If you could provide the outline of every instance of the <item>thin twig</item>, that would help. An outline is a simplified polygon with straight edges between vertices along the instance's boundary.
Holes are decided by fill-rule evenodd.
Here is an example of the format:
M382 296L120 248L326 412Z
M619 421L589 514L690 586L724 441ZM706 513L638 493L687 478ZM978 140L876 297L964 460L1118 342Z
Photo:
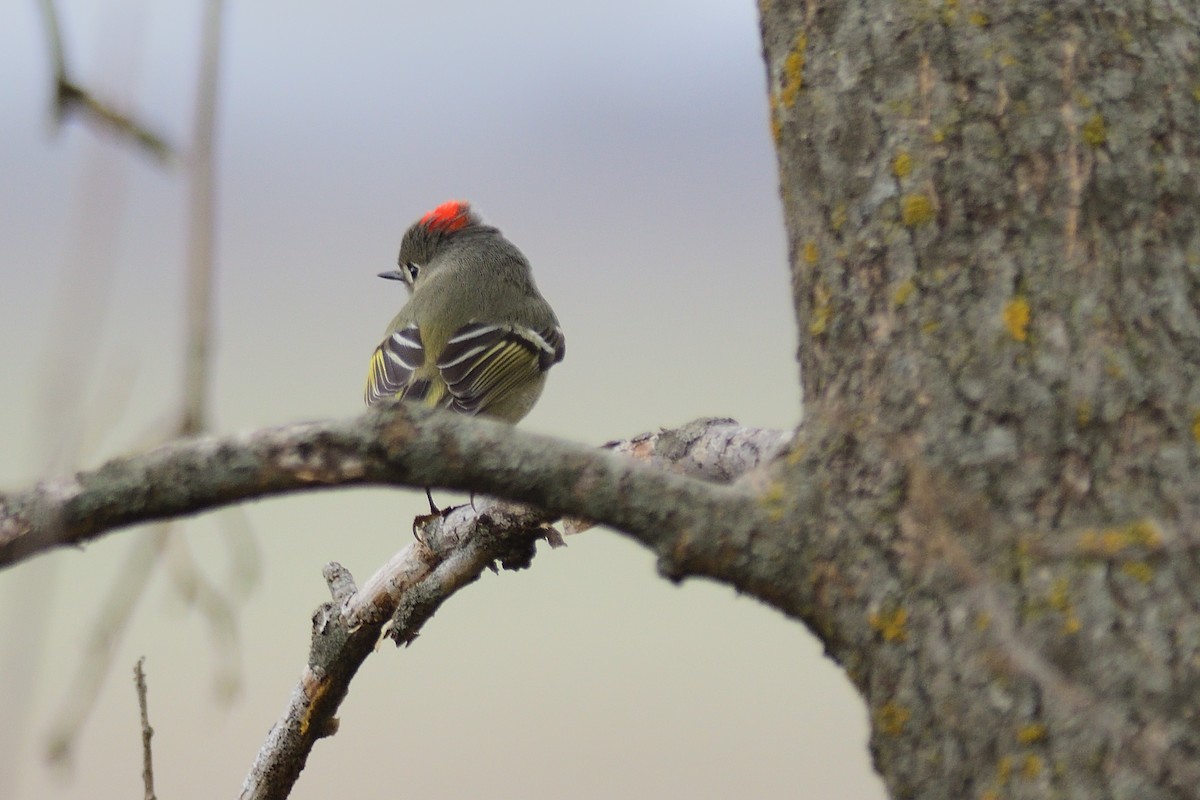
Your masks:
M143 666L145 658L143 655L136 663L134 670L134 679L139 702L142 738L144 796L145 800L157 800L154 789L151 740L153 735L153 730L149 723L147 699L147 690Z

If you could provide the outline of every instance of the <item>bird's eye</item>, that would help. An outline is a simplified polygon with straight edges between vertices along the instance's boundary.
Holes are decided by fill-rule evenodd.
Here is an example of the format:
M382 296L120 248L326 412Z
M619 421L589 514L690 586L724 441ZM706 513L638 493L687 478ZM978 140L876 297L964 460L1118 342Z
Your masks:
M410 278L414 283L417 278L420 270L419 266L411 262L404 264L404 268L408 271Z

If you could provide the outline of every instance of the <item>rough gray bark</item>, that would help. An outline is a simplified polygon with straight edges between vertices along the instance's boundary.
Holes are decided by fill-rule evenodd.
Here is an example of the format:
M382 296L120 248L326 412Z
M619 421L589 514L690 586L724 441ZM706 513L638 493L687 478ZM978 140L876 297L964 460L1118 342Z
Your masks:
M762 0L760 9L790 248L806 407L805 439L779 473L790 504L817 511L802 521L820 534L797 543L785 610L807 620L871 705L874 761L894 796L932 798L1069 797L1195 797L1200 790L1200 565L1196 556L1200 453L1200 226L1200 84L1197 80L1200 14L1195 3L1032 0L1009 3Z

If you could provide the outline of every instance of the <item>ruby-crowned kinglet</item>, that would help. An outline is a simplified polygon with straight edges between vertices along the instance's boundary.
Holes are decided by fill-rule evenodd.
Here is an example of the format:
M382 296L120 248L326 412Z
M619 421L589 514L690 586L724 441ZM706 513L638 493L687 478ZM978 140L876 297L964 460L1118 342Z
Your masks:
M526 415L543 391L547 370L565 356L565 339L554 312L535 286L529 262L496 228L484 224L466 202L449 201L426 214L404 234L396 270L380 273L380 277L402 281L410 295L372 356L364 397L368 406L396 397L473 415L480 414L514 423Z

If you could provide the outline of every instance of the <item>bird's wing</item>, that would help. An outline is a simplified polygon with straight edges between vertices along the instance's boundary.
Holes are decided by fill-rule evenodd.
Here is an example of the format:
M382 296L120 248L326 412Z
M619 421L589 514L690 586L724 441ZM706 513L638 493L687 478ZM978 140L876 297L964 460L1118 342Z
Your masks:
M417 324L412 324L391 333L376 349L372 357L365 387L365 399L368 407L384 400L394 398L421 400L428 394L430 387L429 379L414 379L414 373L425 363L425 350Z
M476 414L484 411L516 389L533 380L563 358L565 342L561 329L556 326L538 331L518 325L471 322L461 327L450 337L436 364L447 386L449 407L462 413Z

